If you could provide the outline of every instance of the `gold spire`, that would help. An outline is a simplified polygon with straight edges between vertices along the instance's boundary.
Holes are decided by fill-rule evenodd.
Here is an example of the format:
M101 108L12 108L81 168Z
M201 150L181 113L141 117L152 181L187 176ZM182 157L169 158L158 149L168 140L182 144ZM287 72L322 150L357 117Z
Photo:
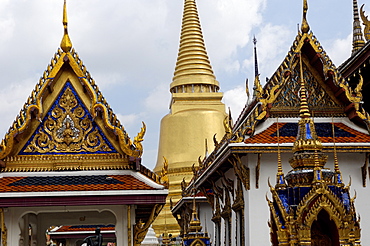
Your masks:
M335 178L334 182L337 183L342 183L341 177L341 173L339 167L337 152L336 148L335 135L335 130L334 126L333 117L332 118L332 134L333 138L334 156L334 164Z
M353 27L353 39L352 44L353 48L352 51L352 55L357 51L361 49L365 44L363 37L361 24L359 19L359 15L358 8L357 0L353 0L353 12L354 16Z
M63 18L64 34L60 45L61 49L65 52L69 52L71 50L72 46L72 44L68 34L68 25L66 5L66 0L64 0L63 14Z
M201 232L202 228L200 220L199 221L197 212L195 199L196 197L196 191L194 188L193 204L192 215L189 227L189 232L196 233L197 233Z
M308 108L307 97L307 92L305 86L305 82L303 74L303 67L302 54L300 51L299 55L300 63L300 99L301 103L300 108L300 119L298 123L298 133L297 138L293 146L294 157L290 161L291 166L294 168L315 167L315 169L320 168L324 166L326 162L327 156L323 155L321 151L323 147L321 142L318 138L316 132L313 120L311 119L311 115Z
M308 118L311 116L308 108L307 97L307 92L305 86L304 78L303 73L302 59L302 55L301 51L299 55L300 61L300 104L300 117L303 118Z
M283 171L281 158L280 143L280 139L279 126L278 117L277 120L276 125L277 129L278 153L278 171L276 177L277 177L276 184L277 187L285 186L284 174Z
M301 28L302 33L308 33L308 32L310 29L309 25L307 21L306 16L308 9L308 5L307 0L304 0L303 3L303 17L302 21Z
M216 81L206 50L202 33L195 0L185 0L181 34L179 51L175 70L173 80L171 84L171 89L178 86L198 84L209 85L217 87L211 91L218 91L219 87L218 81Z

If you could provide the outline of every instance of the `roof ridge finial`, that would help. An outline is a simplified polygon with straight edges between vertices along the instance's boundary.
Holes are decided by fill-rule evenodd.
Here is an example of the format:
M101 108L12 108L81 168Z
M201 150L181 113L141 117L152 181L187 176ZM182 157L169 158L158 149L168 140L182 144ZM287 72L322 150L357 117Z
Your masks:
M353 13L354 17L353 24L353 32L352 51L352 55L357 51L361 49L365 44L363 37L362 29L359 17L359 14L357 0L353 0Z
M258 66L257 51L257 46L256 48L257 40L255 36L253 38L254 50L255 66L255 76L256 78L259 74Z
M308 5L307 0L304 0L303 3L303 17L302 21L301 28L302 33L308 33L308 32L310 29L309 25L306 18L307 13L308 9Z
M72 43L69 37L68 32L68 26L67 13L66 0L64 0L63 13L63 18L64 34L60 45L61 49L65 52L69 52L70 51L72 47Z

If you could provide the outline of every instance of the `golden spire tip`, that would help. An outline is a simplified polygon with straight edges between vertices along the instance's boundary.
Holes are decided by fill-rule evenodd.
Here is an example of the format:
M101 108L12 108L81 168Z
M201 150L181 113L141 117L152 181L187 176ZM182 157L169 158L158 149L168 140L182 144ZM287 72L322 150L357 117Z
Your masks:
M72 46L72 44L68 34L68 24L67 15L66 0L64 0L63 13L63 18L64 34L60 45L61 49L65 52L69 52L71 50Z
M309 33L307 32L311 29L310 28L307 21L306 17L308 9L308 5L307 0L304 0L303 3L303 17L302 21L301 28L302 33Z

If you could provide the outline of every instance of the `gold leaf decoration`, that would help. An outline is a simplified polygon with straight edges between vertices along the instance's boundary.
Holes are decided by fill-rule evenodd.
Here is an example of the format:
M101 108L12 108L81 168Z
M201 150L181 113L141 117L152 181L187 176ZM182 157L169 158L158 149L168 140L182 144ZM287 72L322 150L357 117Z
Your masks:
M89 116L77 98L68 83L65 89L62 93L59 99L51 110L44 122L40 127L27 146L23 151L25 154L30 153L42 153L40 154L50 153L69 152L67 153L96 152L114 152L113 148L107 142Z

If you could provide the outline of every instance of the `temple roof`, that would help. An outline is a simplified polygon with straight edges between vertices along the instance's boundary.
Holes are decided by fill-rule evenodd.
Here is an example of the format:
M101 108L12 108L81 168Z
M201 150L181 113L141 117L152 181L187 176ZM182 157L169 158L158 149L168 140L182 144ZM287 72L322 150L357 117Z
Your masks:
M86 205L133 204L148 205L154 203L164 203L168 192L163 185L161 185L142 174L138 172L130 170L112 170L110 171L83 171L61 172L31 172L3 173L0 179L0 206L7 206L26 207L52 205Z
M121 169L125 170L130 169L140 170L140 158L143 152L142 141L146 130L145 123L136 137L132 141L121 123L94 81L80 57L72 46L67 27L66 3L64 1L63 20L64 32L61 44L42 76L6 134L0 145L0 165L4 167L2 171L12 172L17 171L47 171ZM154 175L146 170L150 177Z
M74 191L90 191L129 190L149 190L162 189L163 187L147 180L141 181L138 176L126 171L120 174L117 173L109 175L105 174L99 174L89 175L81 172L73 173L69 172L55 175L50 175L50 173L42 173L37 176L32 176L25 172L22 176L3 176L0 180L0 193L17 192L51 192Z
M114 233L115 231L115 225L111 224L107 224L109 225L67 225L59 226L54 228L48 232L50 235L54 235L63 234L63 235L71 233L71 234L80 233L95 233L95 230L98 226L100 229L102 234L107 233Z
M370 143L370 135L367 134L354 129L342 123L334 123L335 129L335 143ZM272 143L278 143L277 130L277 123L273 123L273 124L261 132L245 140L244 143L248 144L251 143L263 143L267 144ZM282 123L278 123L279 135L280 133L279 140L280 143L292 143L296 140L297 136L298 128L298 123L291 123L284 122ZM323 123L315 123L315 127L318 137L322 143L333 143L332 128L332 123L328 122Z
M361 82L358 86L352 87L349 85L348 81L344 79L323 48L313 33L308 31L305 32L301 31L297 35L288 53L283 61L276 71L267 82L263 88L257 76L255 82L255 97L253 101L246 105L236 122L232 128L233 135L232 140L237 142L242 141L243 137L253 136L255 130L257 126L269 118L277 118L298 117L300 109L300 98L299 94L300 88L300 59L302 59L303 78L306 84L308 109L312 112L312 117L327 117L331 116L341 118L347 118L362 128L366 130L370 117L361 105L362 96L361 89Z

